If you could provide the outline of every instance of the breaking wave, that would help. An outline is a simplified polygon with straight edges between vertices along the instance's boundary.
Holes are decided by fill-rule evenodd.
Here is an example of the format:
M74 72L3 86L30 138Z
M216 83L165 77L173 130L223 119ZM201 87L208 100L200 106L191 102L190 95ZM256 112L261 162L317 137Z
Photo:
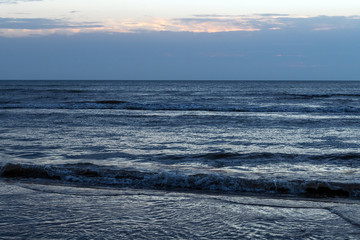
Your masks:
M285 180L263 179L249 179L232 177L214 173L194 174L188 174L184 172L158 171L160 172L121 168L115 169L110 167L100 166L88 163L84 163L60 165L25 165L8 163L0 169L0 175L2 178L21 179L44 179L69 183L79 183L88 186L106 186L155 189L178 190L189 190L216 191L220 193L239 193L243 192L266 193L296 194L314 197L345 197L360 198L360 184L354 183L347 183L327 182L311 180Z

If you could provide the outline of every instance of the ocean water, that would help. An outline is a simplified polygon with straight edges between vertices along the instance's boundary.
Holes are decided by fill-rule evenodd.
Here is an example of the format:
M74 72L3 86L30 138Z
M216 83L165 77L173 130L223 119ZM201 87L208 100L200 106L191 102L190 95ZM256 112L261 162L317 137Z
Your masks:
M157 216L151 216L154 212L148 211L148 220L171 214L178 219L177 224L190 231L175 236L171 229L161 234L156 227L146 230L154 238L179 238L240 237L239 232L228 232L229 228L215 234L209 230L191 235L189 218L199 218L212 223L215 229L222 229L225 219L228 227L237 222L229 216L230 209L236 216L246 210L252 218L263 219L260 225L243 224L237 229L253 229L258 235L247 234L247 238L280 239L311 239L315 231L298 228L270 230L278 220L287 228L297 221L310 222L317 210L321 220L311 223L326 228L325 224L335 225L341 220L350 235L339 235L339 239L358 239L360 220L353 214L360 211L360 82L210 81L0 81L0 180L3 184L1 200L8 203L21 192L31 200L32 204L18 203L29 211L37 203L49 200L59 202L48 207L54 212L61 201L73 200L75 211L79 211L81 204L74 197L83 188L86 196L93 196L104 205L102 197L121 198L127 195L127 214L142 216L131 204L142 202L146 205L163 204L162 213ZM2 205L9 219L0 222L0 230L7 231L6 236L17 236L5 227L10 222L16 225L20 221L9 217L18 211L14 206L8 209ZM53 231L41 236L28 231L20 237L67 238L75 235L56 235ZM332 203L331 207L305 204L298 202L313 198ZM139 238L147 238L145 232L123 231L116 236ZM190 217L181 221L180 215L190 209L205 215ZM255 202L265 198L291 199L291 205L284 200L264 204ZM340 219L324 220L329 208ZM215 212L223 221L204 217ZM111 202L112 208L124 212L125 208ZM321 230L315 239L329 239ZM212 209L203 208L198 201L213 205ZM40 198L28 193L35 190L43 193ZM328 236L334 236L340 232L335 229ZM174 206L173 198L182 203ZM266 212L273 212L272 221ZM72 196L62 200L62 196L68 194ZM111 211L105 205L101 211ZM236 202L237 210L229 201ZM60 228L56 232L60 234L64 230ZM244 200L249 193L252 197ZM91 238L95 235L85 235Z

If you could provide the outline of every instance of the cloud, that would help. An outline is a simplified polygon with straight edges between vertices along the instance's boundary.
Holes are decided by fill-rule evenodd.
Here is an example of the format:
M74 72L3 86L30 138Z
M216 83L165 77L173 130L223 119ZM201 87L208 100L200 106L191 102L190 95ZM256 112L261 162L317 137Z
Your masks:
M287 14L283 14L269 13L263 13L259 14L253 14L257 16L268 17L288 17L291 15Z
M20 2L28 2L43 1L41 0L0 0L0 4L16 4Z
M269 14L239 15L217 15L194 15L193 17L187 18L162 19L161 31L178 31L201 32L219 32L242 31L254 31L275 30L308 31L313 31L341 29L360 29L360 20L358 16L347 17L327 16L307 17L309 16L291 16L287 14ZM148 22L147 29L145 30L151 30L151 22ZM132 29L128 27L127 31L132 31ZM142 25L145 26L144 22Z
M76 23L66 21L59 19L33 18L0 18L0 35L12 37L26 36L31 35L44 35L58 33L63 33L67 34L72 33L77 33L82 31L99 30L103 29L103 25L96 23L92 22L88 22Z
M347 29L360 29L360 19L357 18L357 16L350 17L340 16L316 16L318 17L304 18L288 18L290 17L279 18L280 22L289 29L295 29L299 31L318 31L324 30Z
M194 15L193 16L193 17L206 18L219 18L228 17L226 18L233 17L231 18L236 17L244 17L248 15L231 15L215 14L196 14Z
M132 19L115 20L109 19L101 23L89 22L82 22L82 23L66 21L62 19L26 18L0 18L0 35L5 36L23 36L37 34L43 35L55 33L71 34L85 31L119 33L132 33L157 31L209 33L226 32L243 32L266 31L296 31L300 32L319 31L325 31L341 29L360 29L360 16L354 16L349 17L341 16L319 16L315 17L301 16L292 16L285 14L263 13L264 14L244 15L218 15L214 14L204 15L195 15L191 17L183 18L149 18L144 20Z
M251 24L245 19L241 18L214 17L212 18L209 17L205 18L182 18L172 19L172 23L177 26L180 31L201 32L219 32L242 31L257 31L261 30L258 27Z
M34 18L0 18L0 29L27 29L31 30L38 29L48 29L71 28L94 28L103 27L103 25L96 24L92 22L84 23L77 24L68 22L61 20L56 19Z

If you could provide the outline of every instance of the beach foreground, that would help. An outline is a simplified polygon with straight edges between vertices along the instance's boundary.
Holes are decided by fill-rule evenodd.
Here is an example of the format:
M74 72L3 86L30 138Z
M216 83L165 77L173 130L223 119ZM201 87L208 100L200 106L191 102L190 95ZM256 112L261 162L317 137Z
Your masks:
M158 239L360 239L360 205L358 201L339 199L309 199L277 197L257 195L250 196L232 195L223 195L187 192L174 192L149 190L90 188L71 186L42 184L13 181L0 181L0 209L2 217L0 219L0 238L5 239Z

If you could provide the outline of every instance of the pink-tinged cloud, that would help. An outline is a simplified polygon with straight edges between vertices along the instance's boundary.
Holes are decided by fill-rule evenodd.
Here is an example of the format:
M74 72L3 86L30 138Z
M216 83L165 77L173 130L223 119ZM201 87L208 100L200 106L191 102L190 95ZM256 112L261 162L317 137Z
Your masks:
M157 18L155 19L149 19L145 21L136 21L135 19L131 19L123 21L118 22L113 20L108 20L105 24L105 29L116 32L128 32L151 31L161 31L184 32L203 32L212 33L219 32L242 31L259 31L262 29L250 25L240 21L228 20L230 21L225 21L222 19L203 19L199 18L185 19L173 19Z
M355 17L335 17L323 16L317 17L295 16L268 14L256 14L258 15L244 16L216 15L196 15L190 18L178 18L174 19L164 18L130 19L117 20L109 19L100 23L87 22L81 23L74 23L60 19L0 18L0 35L5 36L20 36L35 35L60 34L72 34L88 32L132 33L151 31L159 32L163 31L176 32L213 33L224 32L244 32L267 31L273 31L278 30L279 32L288 30L313 31L325 31L349 28L358 29L360 26L360 19Z

